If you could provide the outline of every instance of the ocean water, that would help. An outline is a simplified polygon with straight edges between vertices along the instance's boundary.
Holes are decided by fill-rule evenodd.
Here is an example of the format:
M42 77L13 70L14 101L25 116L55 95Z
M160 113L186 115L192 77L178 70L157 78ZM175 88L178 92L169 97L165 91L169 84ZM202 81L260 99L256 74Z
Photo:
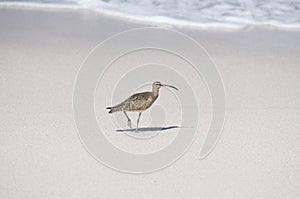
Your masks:
M300 28L300 0L18 0L14 1L10 0L1 0L0 4L9 6L18 5L40 7L49 7L83 9L88 9L105 14L117 16L128 19L160 25L165 24L173 26L188 26L209 27L216 28L220 27L235 28L242 28L250 26L266 26L282 28Z

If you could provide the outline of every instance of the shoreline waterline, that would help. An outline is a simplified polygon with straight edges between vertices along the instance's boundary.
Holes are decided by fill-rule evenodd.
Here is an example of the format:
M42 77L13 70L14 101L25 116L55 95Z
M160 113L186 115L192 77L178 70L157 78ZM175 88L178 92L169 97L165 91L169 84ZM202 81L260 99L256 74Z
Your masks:
M22 9L43 10L48 11L46 10L67 11L88 11L107 17L117 20L124 21L141 25L160 27L172 28L185 29L206 30L219 31L237 31L251 29L255 28L262 29L278 30L293 31L300 31L300 24L270 24L266 23L252 24L251 23L242 25L240 24L219 23L217 22L204 23L189 21L162 16L142 16L126 14L118 12L102 9L101 8L93 9L89 7L84 7L79 5L69 4L71 5L63 4L56 4L25 2L0 2L0 8L7 9Z

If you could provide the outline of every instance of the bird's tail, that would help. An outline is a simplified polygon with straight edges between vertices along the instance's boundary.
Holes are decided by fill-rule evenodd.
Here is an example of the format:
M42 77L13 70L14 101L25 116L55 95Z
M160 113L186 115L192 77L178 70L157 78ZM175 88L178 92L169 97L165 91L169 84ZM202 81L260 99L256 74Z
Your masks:
M110 110L109 111L108 113L112 113L112 107L107 107L105 108Z
M109 107L105 108L111 110L107 113L115 113L113 112L123 111L124 108L124 104L120 104L118 105L117 105L113 107Z

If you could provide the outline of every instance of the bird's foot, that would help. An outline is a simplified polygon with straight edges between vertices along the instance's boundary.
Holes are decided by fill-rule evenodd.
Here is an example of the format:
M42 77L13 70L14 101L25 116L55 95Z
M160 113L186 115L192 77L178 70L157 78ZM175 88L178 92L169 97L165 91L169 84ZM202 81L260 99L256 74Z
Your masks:
M138 126L135 130L136 133L140 132L139 131Z
M128 120L128 124L129 128L132 128L131 124L131 120Z

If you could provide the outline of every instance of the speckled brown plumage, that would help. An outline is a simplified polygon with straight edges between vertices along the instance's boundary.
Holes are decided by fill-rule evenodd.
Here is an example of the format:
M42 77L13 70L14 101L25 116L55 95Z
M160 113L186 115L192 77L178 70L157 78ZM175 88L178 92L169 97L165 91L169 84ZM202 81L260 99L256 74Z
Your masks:
M127 99L121 103L113 107L111 107L111 109L109 113L113 113L119 111L136 111L141 112L139 111L144 111L150 107L155 101L158 97L158 94L153 94L153 92L141 92L143 93L138 93L134 94Z
M158 97L160 87L165 86L178 90L176 87L169 85L164 85L157 81L152 84L152 92L145 92L137 93L132 95L121 103L115 106L111 107L107 107L107 109L110 109L109 113L113 113L116 112L123 111L128 120L128 125L131 129L131 121L126 112L126 111L130 111L130 112L134 111L139 112L139 116L137 122L137 130L138 128L139 120L142 112L149 108L155 102Z

